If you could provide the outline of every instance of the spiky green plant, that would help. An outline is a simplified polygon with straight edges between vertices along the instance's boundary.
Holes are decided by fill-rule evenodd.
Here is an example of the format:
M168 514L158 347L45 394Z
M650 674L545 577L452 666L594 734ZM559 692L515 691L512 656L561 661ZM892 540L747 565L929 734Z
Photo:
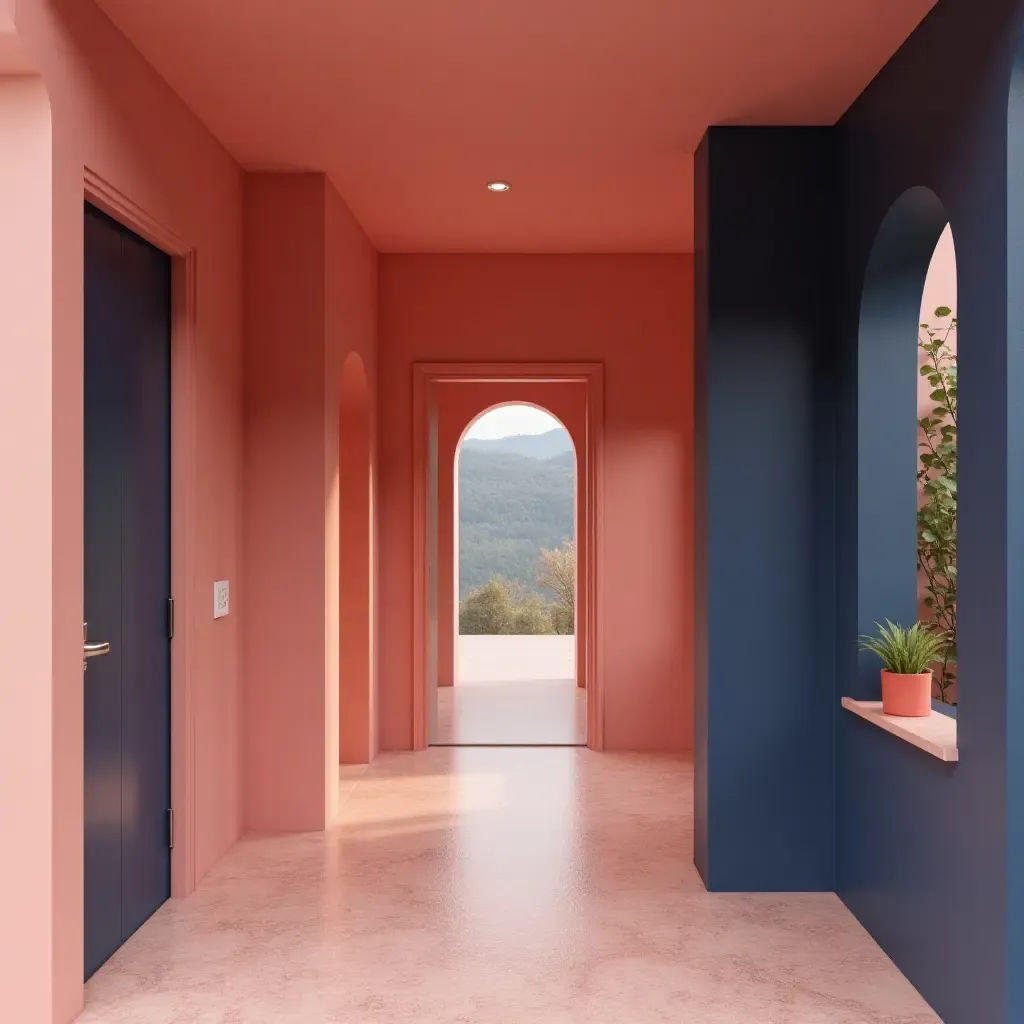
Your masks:
M930 664L937 660L944 643L944 636L935 633L927 624L916 622L907 629L887 619L884 626L876 622L877 634L873 636L861 635L859 648L878 654L888 672L901 674L921 674L929 670Z

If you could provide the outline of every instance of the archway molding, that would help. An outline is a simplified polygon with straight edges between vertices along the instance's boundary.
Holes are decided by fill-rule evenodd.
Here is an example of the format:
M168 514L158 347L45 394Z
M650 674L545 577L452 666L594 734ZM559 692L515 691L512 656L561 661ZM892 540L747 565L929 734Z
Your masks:
M577 634L577 682L588 689L588 747L603 749L603 697L599 643L600 525L602 441L603 437L602 368L600 364L416 364L414 371L414 536L413 541L414 621L413 747L420 750L429 744L432 694L437 685L453 679L457 611L455 573L455 454L468 427L490 409L509 404L535 405L557 418L569 431L576 453Z

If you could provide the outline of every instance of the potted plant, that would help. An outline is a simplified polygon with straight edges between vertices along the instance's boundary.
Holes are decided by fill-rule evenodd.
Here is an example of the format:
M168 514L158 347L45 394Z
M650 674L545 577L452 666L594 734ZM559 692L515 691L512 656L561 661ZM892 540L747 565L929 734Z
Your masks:
M931 702L933 675L930 665L941 656L945 637L934 632L925 624L916 621L908 630L887 620L885 626L876 623L877 635L860 637L860 649L872 651L880 657L884 666L881 672L883 713L903 717L925 717L931 713Z

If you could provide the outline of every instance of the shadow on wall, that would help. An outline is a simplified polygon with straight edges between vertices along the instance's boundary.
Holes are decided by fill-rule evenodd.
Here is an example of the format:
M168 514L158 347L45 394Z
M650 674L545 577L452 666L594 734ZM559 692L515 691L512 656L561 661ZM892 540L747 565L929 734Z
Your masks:
M339 757L342 764L367 764L376 753L376 725L373 653L373 584L371 411L366 370L358 353L350 351L342 367L339 407L340 411L338 513L339 533L338 580L340 589L338 601L339 627L338 675L339 681Z

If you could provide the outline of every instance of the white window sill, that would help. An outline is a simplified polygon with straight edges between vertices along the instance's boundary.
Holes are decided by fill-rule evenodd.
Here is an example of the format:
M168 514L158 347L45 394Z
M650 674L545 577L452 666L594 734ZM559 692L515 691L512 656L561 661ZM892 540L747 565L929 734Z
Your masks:
M842 697L842 706L856 715L945 762L958 762L957 733L957 719L933 711L926 717L917 718L890 716L882 713L881 701L860 701L847 697Z

